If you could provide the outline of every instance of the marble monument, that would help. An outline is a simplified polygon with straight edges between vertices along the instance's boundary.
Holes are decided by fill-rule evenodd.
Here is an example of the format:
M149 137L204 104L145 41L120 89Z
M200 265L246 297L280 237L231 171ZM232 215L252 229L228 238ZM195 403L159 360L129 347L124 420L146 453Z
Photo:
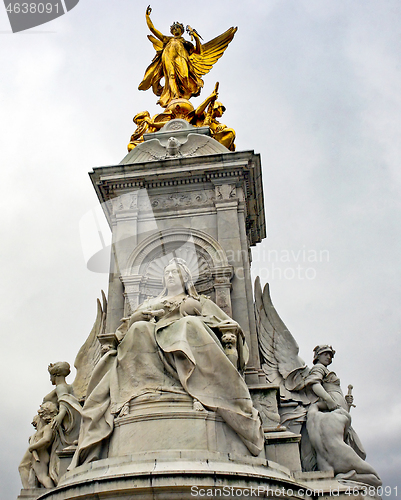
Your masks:
M147 111L138 112L134 118L136 129L129 140L128 153L119 164L96 168L89 174L112 233L111 262L108 295L102 297L93 329L79 351L75 363L77 374L73 384L65 381L71 370L67 361L50 364L48 369L54 390L45 396L32 422L35 429L19 467L23 488L18 499L35 500L97 499L189 499L195 496L253 497L297 499L317 490L321 498L337 497L378 498L376 490L382 482L368 462L361 441L351 425L352 389L344 396L337 375L329 369L335 354L333 347L316 343L311 369L298 357L298 345L272 305L268 284L263 289L258 278L253 289L250 272L251 248L266 237L261 160L252 150L235 151L235 131L219 121L226 107L218 101L219 83L196 110L189 99L200 94L203 87L202 76L208 73L232 41L237 28L230 28L206 44L190 25L186 29L191 41L184 38L184 26L176 21L166 36L152 25L150 5L145 15L155 53L138 90L153 90L163 111L153 116Z

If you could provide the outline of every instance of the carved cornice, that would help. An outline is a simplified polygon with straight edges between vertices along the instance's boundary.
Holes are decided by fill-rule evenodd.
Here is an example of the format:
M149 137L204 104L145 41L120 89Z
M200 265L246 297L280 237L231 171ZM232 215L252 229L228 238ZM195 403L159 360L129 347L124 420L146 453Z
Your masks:
M176 178L173 180L170 178L154 180L150 179L143 179L139 181L135 180L124 181L118 182L106 180L99 181L97 185L102 187L104 192L110 199L118 192L124 192L128 190L147 188L145 189L163 188L167 187L206 183L210 182L215 183L215 181L235 177L242 180L247 181L250 173L243 169L220 172L212 172L198 175L194 175L189 178ZM249 188L247 184L247 192Z
M184 208L190 205L194 207L216 201L229 200L245 204L240 206L245 214L247 232L251 246L259 242L266 236L260 157L251 151L239 152L139 163L95 168L90 176L109 223L112 225L114 207L109 206L114 198L145 188L152 206L143 207L138 196L138 210L152 210ZM208 201L196 199L203 196L194 192L202 193L214 189L214 198L208 195ZM128 210L135 210L132 205ZM217 208L224 208L221 204ZM178 193L173 195L172 190Z
M151 208L155 210L182 207L199 206L211 204L215 197L213 190L209 189L210 190L202 190L187 192L167 194L157 196L150 196L150 202Z

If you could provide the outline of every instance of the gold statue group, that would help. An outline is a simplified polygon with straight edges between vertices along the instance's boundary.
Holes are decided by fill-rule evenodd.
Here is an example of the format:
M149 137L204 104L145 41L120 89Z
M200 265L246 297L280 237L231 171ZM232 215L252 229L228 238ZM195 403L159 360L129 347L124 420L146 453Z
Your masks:
M146 70L144 77L139 86L139 90L147 90L151 88L160 99L156 102L164 108L163 112L151 117L147 110L136 114L133 120L137 127L128 145L128 152L144 141L144 134L158 131L168 122L173 119L183 119L196 127L209 126L212 137L231 151L235 151L235 131L218 121L226 109L221 102L217 101L219 84L216 83L214 90L200 106L195 109L188 99L199 95L203 86L202 76L208 73L223 53L233 38L237 28L232 27L219 36L204 44L201 43L201 38L197 31L189 26L185 27L193 43L183 39L184 25L175 21L170 28L171 36L164 35L155 28L150 18L151 8L149 5L146 11L146 21L152 35L147 35L156 51L156 55ZM160 82L164 78L164 87Z

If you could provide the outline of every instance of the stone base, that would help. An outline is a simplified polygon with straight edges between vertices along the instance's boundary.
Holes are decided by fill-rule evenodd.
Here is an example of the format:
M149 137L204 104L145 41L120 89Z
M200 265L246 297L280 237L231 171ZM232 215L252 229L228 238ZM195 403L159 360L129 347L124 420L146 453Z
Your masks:
M327 500L334 498L349 499L352 490L352 498L362 500L363 486L357 483L343 484L332 477L331 473L316 473L310 474L300 473L292 474L288 469L265 459L218 453L204 452L190 452L141 453L101 460L81 466L65 475L58 487L52 490L43 490L37 500L98 500L102 498L110 500L118 499L133 500L192 500L197 497L222 498L233 500L240 498L278 498L292 500L298 500L309 497ZM319 494L309 494L314 488Z
M21 489L20 495L17 498L17 500L36 500L39 496L40 498L41 494L49 492L53 490L49 490L42 488L33 488L31 489Z
M302 470L300 458L299 446L301 438L301 435L290 432L265 432L265 448L266 458L282 465L286 467L293 472Z
M131 402L129 409L129 414L115 419L115 427L109 443L108 458L117 457L142 452L198 450L225 453L234 453L238 455L251 456L249 451L235 432L214 412L193 410L193 399L187 395L163 393L165 394L151 394ZM261 457L265 458L263 451Z
M297 492L299 487L288 469L272 463L268 465L267 461L262 458L238 456L230 454L197 451L188 452L164 452L161 458L161 453L139 453L124 457L111 458L87 464L67 473L56 489L41 497L41 500L62 500L84 498L88 500L98 500L98 498L140 500L144 499L161 500L169 499L192 500L197 496L202 496L201 490L221 490L220 493L213 494L214 499L219 496L231 499L238 498L237 490L241 490L244 496L250 496L250 488L260 488L260 497L266 496L261 490L269 485L275 489L284 487ZM294 494L287 498L300 498ZM203 493L204 497L212 494Z
M60 479L67 471L67 467L68 468L72 460L74 454L78 446L72 445L60 451L56 452L58 456L59 460L59 475Z

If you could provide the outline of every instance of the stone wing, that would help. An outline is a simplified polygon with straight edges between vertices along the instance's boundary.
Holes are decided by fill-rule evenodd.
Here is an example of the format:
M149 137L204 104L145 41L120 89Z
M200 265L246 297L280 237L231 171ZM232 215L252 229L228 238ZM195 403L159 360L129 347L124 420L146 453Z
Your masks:
M259 346L262 368L266 375L268 382L280 386L280 393L282 398L287 399L295 399L299 400L301 395L297 393L296 397L287 389L285 384L287 377L291 374L290 378L296 377L302 381L309 372L309 368L305 364L303 360L298 356L299 350L298 344L281 319L274 307L271 300L268 283L262 292L259 276L255 281L255 313L256 317Z
M146 141L139 144L119 163L121 164L140 163L143 162L161 160L166 158L167 154L166 148L162 145L158 139L153 139Z
M188 134L188 138L186 142L182 144L179 150L182 156L194 156L207 155L221 153L225 153L229 152L227 148L208 136L195 133L191 133L193 134Z
M200 76L207 74L222 55L233 38L237 30L237 27L230 27L227 31L210 41L202 45L201 54L192 53L190 57L193 67L197 75Z
M102 304L98 298L97 301L97 315L91 331L87 339L80 349L77 355L74 363L77 373L73 384L74 393L77 399L81 401L85 399L88 385L93 371L101 356L101 345L97 338L98 335L103 332L105 325L107 310L107 300L102 289Z

